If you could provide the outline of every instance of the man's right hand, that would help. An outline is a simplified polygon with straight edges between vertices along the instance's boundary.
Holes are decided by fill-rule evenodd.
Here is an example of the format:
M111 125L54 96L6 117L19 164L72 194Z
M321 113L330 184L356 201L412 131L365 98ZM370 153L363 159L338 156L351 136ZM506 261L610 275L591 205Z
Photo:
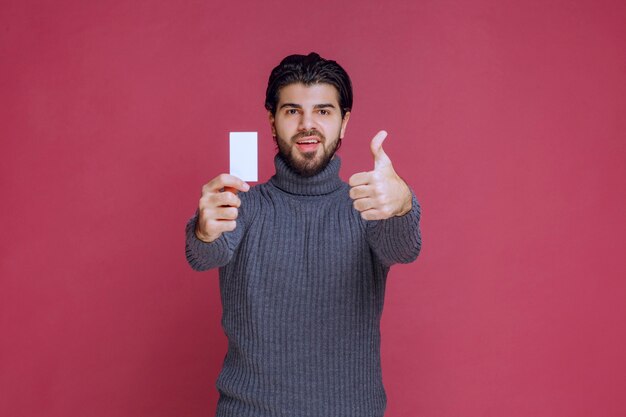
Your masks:
M238 209L241 205L241 201L237 195L238 191L246 192L250 189L249 185L240 179L232 175L226 174L220 174L202 187L202 193L199 203L199 213L195 233L197 238L208 243L212 242L220 237L223 232L235 230L236 226L236 220L238 216Z

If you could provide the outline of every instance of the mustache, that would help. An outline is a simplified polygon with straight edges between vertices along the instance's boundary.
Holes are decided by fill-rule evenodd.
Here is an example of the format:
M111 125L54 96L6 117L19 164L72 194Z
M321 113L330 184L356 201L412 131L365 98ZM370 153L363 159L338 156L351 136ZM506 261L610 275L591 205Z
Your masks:
M313 130L304 131L297 134L292 137L292 141L296 141L303 138L308 137L315 136L319 138L323 141L325 141L325 136L316 130L311 129Z

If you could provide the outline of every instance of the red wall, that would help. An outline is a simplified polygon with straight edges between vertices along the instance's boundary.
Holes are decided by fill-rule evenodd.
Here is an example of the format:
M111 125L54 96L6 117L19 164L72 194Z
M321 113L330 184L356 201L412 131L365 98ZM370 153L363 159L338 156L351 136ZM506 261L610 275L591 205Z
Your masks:
M414 187L423 205L423 252L416 263L391 269L383 325L383 372L389 398L388 417L626 416L626 279L626 134L626 7L624 1L443 1L329 2L25 1L3 1L0 5L0 199L0 416L212 416L218 396L214 387L226 347L220 324L217 272L195 273L185 263L183 228L196 206L202 183L228 168L228 131L259 131L262 180L271 176L273 148L262 100L269 71L285 54L315 51L339 61L354 78L355 106L342 151L344 178L373 166L368 143L380 128L390 132L384 147L401 175Z

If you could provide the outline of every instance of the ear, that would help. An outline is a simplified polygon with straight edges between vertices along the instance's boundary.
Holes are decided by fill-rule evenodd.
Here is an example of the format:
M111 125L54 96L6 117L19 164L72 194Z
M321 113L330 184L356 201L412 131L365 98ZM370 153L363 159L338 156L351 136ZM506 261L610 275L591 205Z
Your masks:
M350 112L346 112L342 120L340 134L339 138L342 139L344 138L345 132L350 116Z
M268 111L268 117L273 137L276 137L275 119L275 118L271 111Z

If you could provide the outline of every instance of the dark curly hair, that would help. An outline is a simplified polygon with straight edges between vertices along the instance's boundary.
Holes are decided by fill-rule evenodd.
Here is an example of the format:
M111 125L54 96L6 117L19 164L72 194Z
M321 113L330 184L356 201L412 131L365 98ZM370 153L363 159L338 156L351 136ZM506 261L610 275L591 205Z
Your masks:
M278 66L273 69L270 75L266 92L265 107L270 112L275 115L279 92L281 88L294 83L301 83L308 86L320 83L326 83L334 86L337 90L339 94L339 103L341 110L342 117L352 109L353 97L351 81L345 70L338 64L334 61L322 58L319 54L312 52L307 55L290 55L283 59Z

